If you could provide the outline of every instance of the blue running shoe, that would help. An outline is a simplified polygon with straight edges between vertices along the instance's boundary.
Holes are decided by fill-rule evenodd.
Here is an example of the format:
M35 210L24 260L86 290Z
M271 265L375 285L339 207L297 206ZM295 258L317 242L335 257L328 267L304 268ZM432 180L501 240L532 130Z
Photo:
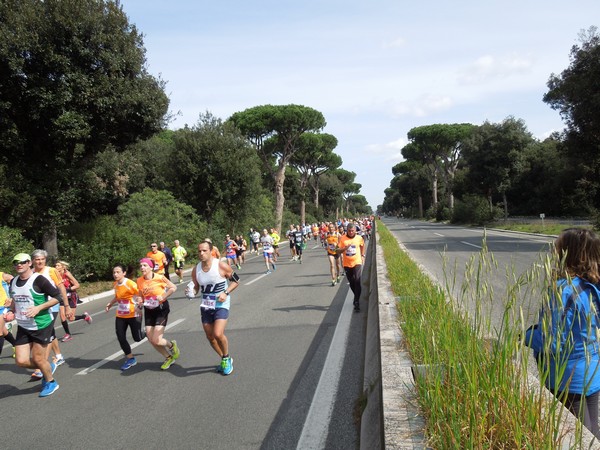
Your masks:
M271 274L271 272L272 271L268 270L264 273L267 274Z
M58 383L54 380L43 384L42 390L39 395L39 397L46 397L52 395L59 387Z
M126 360L124 364L120 367L121 371L125 371L129 369L137 364L137 360L133 357Z
M54 374L58 366L56 363L52 362L50 363L51 367L51 371L53 375Z
M276 265L272 263L272 268L274 272L276 269Z
M228 375L232 373L233 371L233 361L232 357L226 357L228 358L223 358L221 363L221 367L223 375Z

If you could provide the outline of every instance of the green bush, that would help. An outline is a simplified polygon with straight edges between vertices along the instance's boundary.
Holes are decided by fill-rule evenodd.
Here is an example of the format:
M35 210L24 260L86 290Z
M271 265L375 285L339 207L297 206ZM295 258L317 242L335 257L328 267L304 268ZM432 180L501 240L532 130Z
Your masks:
M24 239L21 231L10 227L0 226L0 271L11 273L13 269L12 260L15 255L22 252L30 254L35 249L31 242Z
M451 220L452 223L458 223L478 225L483 225L488 222L494 220L494 217L500 213L496 207L491 209L488 201L483 197L470 194L464 196L461 200L456 200Z
M190 206L177 201L169 192L146 189L140 193L133 194L129 200L120 207L116 216L101 216L89 222L75 224L62 231L59 240L59 253L61 259L66 259L71 265L72 270L79 281L93 281L111 279L113 264L122 263L136 269L140 258L144 257L149 250L150 243L164 241L170 248L176 238L192 255L195 247L201 240L208 236L208 228Z

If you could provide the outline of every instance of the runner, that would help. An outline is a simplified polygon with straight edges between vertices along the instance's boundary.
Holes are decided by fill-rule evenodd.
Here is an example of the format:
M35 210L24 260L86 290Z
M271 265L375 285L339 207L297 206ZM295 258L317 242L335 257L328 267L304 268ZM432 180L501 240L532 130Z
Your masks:
M175 340L167 341L164 337L164 333L167 323L170 310L167 298L175 292L177 288L172 282L161 275L153 272L154 262L148 258L142 258L140 261L140 269L143 275L137 279L137 286L141 297L138 298L138 306L144 305L145 329L148 340L158 352L166 358L164 362L161 366L161 370L166 370L180 357L180 352Z
M160 275L165 275L165 265L167 264L167 260L166 256L163 252L158 249L158 245L156 243L152 243L150 247L152 249L147 253L146 257L153 261L153 265L152 267L153 271Z
M294 241L295 251L298 260L301 265L302 263L302 258L303 250L306 240L306 235L304 232L302 227L299 224L292 233Z
M187 256L187 252L184 247L181 246L179 240L174 240L174 246L172 250L174 260L175 268L175 272L179 279L179 283L183 283L183 270L185 263L185 257Z
M87 311L80 315L76 315L77 301L79 297L76 292L79 287L79 283L68 270L69 264L64 261L58 261L55 265L55 269L61 277L66 290L67 296L69 300L69 305L73 314L72 319L67 320L64 307L60 305L60 313L61 323L65 332L64 336L61 340L61 342L67 342L72 340L68 323L69 321L84 320L88 324L92 324L92 318Z
M73 316L73 312L70 307L66 290L62 278L58 273L55 268L46 265L48 255L46 251L41 249L36 249L32 254L34 266L33 267L34 272L38 273L45 277L52 285L58 288L66 302L65 304L60 306L65 308L65 317L70 320ZM48 357L51 349L54 354L53 362L58 366L62 365L65 361L60 349L58 341L55 337L54 323L52 329L54 338L47 348ZM58 315L59 317L60 310L59 304L54 304L50 310L55 320ZM42 379L42 372L38 370L32 374L32 378L37 379Z
M270 236L272 237L273 241L273 250L274 252L273 257L273 261L277 263L277 260L280 256L279 249L280 237L276 229L272 228L270 228Z
M134 282L126 277L126 270L125 266L121 264L117 264L113 269L113 277L115 281L113 287L115 292L115 296L105 307L107 313L116 302L117 306L115 324L116 335L119 343L126 357L126 361L121 365L120 369L124 372L138 363L132 352L131 347L127 340L126 335L127 327L131 329L131 334L135 342L139 342L144 338L141 325L141 309L136 304L135 299L139 294L138 285Z
M226 264L212 257L211 251L212 243L206 241L198 244L199 262L192 271L193 293L188 286L187 297L202 292L201 318L206 337L215 351L221 357L221 363L216 370L226 375L230 375L233 371L233 359L230 355L228 340L224 333L229 316L230 302L230 293L237 288L239 281L238 275Z
M267 229L263 229L263 235L261 238L261 242L263 250L263 254L265 261L266 269L266 274L271 274L270 265L271 265L274 272L276 270L276 266L273 261L273 252L274 254L273 245L273 239L268 233Z
M247 245L246 241L245 240L242 235L236 235L235 240L236 243L238 247L236 251L236 253L238 264L237 266L238 270L241 270L241 266L245 261L245 253Z
M292 256L291 261L295 261L297 258L294 233L295 232L295 228L293 224L290 224L289 230L286 233L286 235L287 239L288 237L291 256Z
M0 279L2 286L0 290L0 354L1 354L5 339L13 346L13 358L15 355L15 339L11 332L11 330L7 327L4 314L9 314L9 309L5 305L8 295L8 287L14 276L0 271ZM13 315L11 311L9 317Z
M39 368L43 374L42 389L39 396L44 397L51 395L60 388L53 376L56 369L56 364L48 362L48 346L55 338L53 323L54 317L49 310L53 305L58 304L58 299L68 306L67 296L55 286L45 277L33 271L31 265L31 257L24 253L19 253L13 257L13 265L18 276L12 279L9 290L10 296L5 303L14 311L18 326L16 340L16 365L31 369Z
M340 281L341 277L340 275L341 271L340 266L341 268L340 254L337 252L340 235L336 230L335 226L332 222L329 226L329 231L326 236L325 240L326 244L326 252L328 257L330 268L330 272L332 279L332 286L336 286L336 283Z
M354 294L354 298L353 303L355 312L360 312L359 302L361 291L361 278L362 266L365 255L364 239L356 234L356 229L354 223L348 223L347 228L346 235L341 236L338 246L337 254L343 254L343 264L347 279Z
M230 267L234 264L239 268L239 263L237 260L237 249L238 247L235 241L231 239L230 235L226 235L224 245L224 254L225 252L227 262Z

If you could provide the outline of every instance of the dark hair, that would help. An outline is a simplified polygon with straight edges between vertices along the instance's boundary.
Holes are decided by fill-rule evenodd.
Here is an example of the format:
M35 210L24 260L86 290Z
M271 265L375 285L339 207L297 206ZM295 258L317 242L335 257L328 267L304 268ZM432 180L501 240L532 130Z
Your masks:
M559 276L578 276L594 283L600 282L600 240L597 234L588 229L582 228L569 228L562 231L556 240L554 246L557 257L560 258L559 267Z
M121 268L122 271L126 274L127 274L127 270L128 271L126 267L123 263L116 263L113 267L113 269L117 267Z

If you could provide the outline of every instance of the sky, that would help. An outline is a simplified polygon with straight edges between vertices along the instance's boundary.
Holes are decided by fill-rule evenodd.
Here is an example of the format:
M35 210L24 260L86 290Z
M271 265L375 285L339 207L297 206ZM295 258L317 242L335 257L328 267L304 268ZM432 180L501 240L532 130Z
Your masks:
M439 123L498 123L510 116L523 120L530 132L539 140L565 128L559 114L542 101L549 77L569 67L571 46L578 44L581 31L600 24L600 1L510 0L449 1L413 0L276 0L172 0L120 0L120 4L130 20L144 36L148 72L165 80L173 119L168 128L176 129L197 124L200 115L207 112L226 121L231 114L259 105L301 104L322 112L328 124L322 131L339 139L335 152L343 158L342 168L354 172L361 191L373 209L382 203L393 176L392 167L402 160L401 150L407 143L407 133L414 127Z

